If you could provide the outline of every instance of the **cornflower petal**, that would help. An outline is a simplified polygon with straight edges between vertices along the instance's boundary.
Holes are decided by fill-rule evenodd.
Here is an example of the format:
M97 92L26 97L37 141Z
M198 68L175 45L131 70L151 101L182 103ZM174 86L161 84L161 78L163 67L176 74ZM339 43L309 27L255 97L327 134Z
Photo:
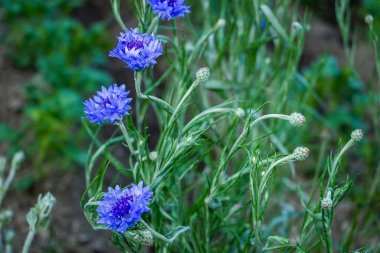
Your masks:
M84 110L87 119L89 119L91 123L96 123L100 124L104 122L108 122L113 123L122 120L124 116L130 114L128 112L131 108L130 104L133 98L128 98L130 91L126 91L125 85L117 86L117 84L113 84L107 89L103 86L100 91L98 91L94 97L89 99L84 102Z
M97 202L98 205L97 212L99 216L98 224L102 224L111 229L120 233L125 233L125 231L134 226L141 218L142 214L150 211L148 205L153 194L150 190L150 186L143 187L143 183L141 182L137 185L132 184L130 188L120 189L120 186L117 185L113 190L112 186L108 188L108 192L103 194L103 200Z

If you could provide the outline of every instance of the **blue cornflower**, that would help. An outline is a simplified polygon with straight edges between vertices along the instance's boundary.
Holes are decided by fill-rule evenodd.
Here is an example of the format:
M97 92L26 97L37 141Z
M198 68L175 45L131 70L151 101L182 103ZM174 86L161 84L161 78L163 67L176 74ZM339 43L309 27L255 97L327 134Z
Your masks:
M153 35L141 34L131 29L127 29L125 33L121 33L118 38L119 42L117 46L111 51L110 50L109 56L118 58L125 62L129 68L135 71L151 67L156 63L156 58L162 54L162 46L160 41L156 39Z
M267 26L267 21L265 19L261 19L260 21L260 25L259 25L261 30L265 30L265 29Z
M129 114L128 112L131 108L130 104L133 98L128 98L130 91L126 91L125 85L118 86L117 84L113 84L107 89L103 86L101 90L96 93L96 95L89 99L84 102L85 107L84 110L87 119L89 119L91 123L99 123L108 122L113 123L116 121L120 121L124 116Z
M104 198L102 201L98 201L98 205L97 212L100 217L97 224L102 224L115 231L123 234L128 229L132 227L140 220L143 213L150 211L150 208L147 206L153 194L150 190L149 186L143 187L143 183L141 182L137 185L132 184L130 188L121 189L118 185L113 189L112 187L108 187L108 192L104 194Z
M183 17L186 13L190 13L189 8L191 7L189 6L185 6L185 0L150 0L148 1L152 8L155 13L163 20L168 19L166 20L170 20L179 17Z

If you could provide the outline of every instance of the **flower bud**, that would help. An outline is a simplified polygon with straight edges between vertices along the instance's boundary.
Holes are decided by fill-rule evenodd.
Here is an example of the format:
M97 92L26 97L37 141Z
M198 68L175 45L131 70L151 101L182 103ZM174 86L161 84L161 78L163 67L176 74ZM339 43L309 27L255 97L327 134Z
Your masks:
M372 15L368 14L365 16L365 21L368 25L372 25L374 21L374 19Z
M14 168L18 169L20 165L20 164L25 158L25 156L23 152L22 151L18 151L13 157L12 162L12 168Z
M149 246L153 245L154 241L154 238L152 232L146 229L142 229L144 230L130 231L126 231L126 233L125 235L134 241L139 243L143 245L147 245Z
M302 31L303 27L300 23L296 21L297 22L293 22L292 25L292 29L297 32L300 31Z
M302 114L295 112L290 115L290 119L289 122L292 126L299 127L305 124L306 120L306 119Z
M152 151L151 153L150 151L149 158L151 161L156 161L158 156L158 153L156 151Z
M332 200L331 199L331 191L330 189L327 193L327 196L321 200L321 207L326 210L331 208L333 204Z
M308 157L309 153L309 149L305 147L304 147L300 146L302 147L297 147L294 151L293 153L294 159L299 161L304 160Z
M6 164L6 159L5 157L1 157L0 155L0 178L3 176Z
M4 237L6 243L9 244L13 244L15 237L15 232L12 230L6 230L5 233L5 237L4 235L5 239Z
M243 118L245 115L245 111L241 108L237 108L235 112L236 116L240 118Z
M222 27L226 25L226 20L224 19L219 19L217 22L217 26Z
M331 199L329 198L323 198L321 202L321 207L326 210L331 208L333 203Z
M196 77L198 81L205 81L209 78L210 72L209 74L209 69L206 67L199 69L196 73Z
M13 216L13 212L10 210L5 210L0 212L0 227L4 227L4 225L9 223L11 220Z
M48 192L44 196L40 195L38 197L36 205L30 209L26 217L31 231L33 231L38 232L43 230L46 229L49 223L51 211L54 206L56 202L55 198L52 194Z
M351 134L351 138L354 142L358 142L362 140L363 136L363 130L359 129L354 130Z

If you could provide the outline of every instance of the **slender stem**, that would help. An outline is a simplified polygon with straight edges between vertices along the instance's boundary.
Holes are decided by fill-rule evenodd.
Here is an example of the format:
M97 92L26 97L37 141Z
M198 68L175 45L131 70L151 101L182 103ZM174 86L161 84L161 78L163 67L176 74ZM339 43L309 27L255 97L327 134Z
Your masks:
M197 79L196 79L184 95L172 114L168 124L168 129L170 130L174 122L179 111L181 110L184 103L189 96L195 88L199 85L200 81Z
M150 100L158 104L166 110L167 112L172 113L173 113L173 108L166 102L154 96L149 95L145 95L141 93L141 89L142 73L140 72L135 72L135 86L137 97L141 98L139 99Z
M140 221L153 235L155 237L170 244L174 242L179 235L191 229L189 228L191 227L184 227L179 230L170 238L168 238L159 233L150 227L145 221L141 219Z
M131 137L130 137L128 132L125 126L122 121L117 122L116 124L121 130L123 134L129 148L132 155L134 155L138 154L139 150L138 149L136 150L134 149L132 144Z
M206 198L205 203L206 222L205 227L205 234L206 246L205 244L206 249L206 253L209 253L210 251L210 219L209 210L208 201L206 201L210 198Z
M340 161L342 156L355 142L351 139L351 140L346 143L346 144L342 149L336 158L334 159L333 164L331 168L331 174L333 177L333 179L336 172L337 166L339 162Z
M123 30L125 31L127 29L124 23L121 18L120 13L120 0L111 0L112 8L114 16L116 20L122 29Z
M155 16L152 21L146 33L149 35L150 34L156 32L158 26L159 18L158 16Z
M90 183L90 179L92 170L96 160L102 154L106 148L114 144L122 141L125 137L124 136L120 136L111 139L98 148L97 150L91 158L88 168L86 171L86 186L88 187Z
M269 178L270 174L277 165L286 161L292 160L294 157L294 155L292 154L287 156L286 156L278 160L272 164L271 165L265 172L260 183L259 190L259 195L263 194L263 191L266 184Z
M254 231L256 240L259 247L260 248L262 248L262 244L260 236L260 231L261 227L260 229L261 226L259 225L259 221L256 221L255 224Z
M184 132L184 133L191 129L191 127L195 124L202 118L207 116L211 114L221 113L225 113L234 112L237 110L233 108L212 108L205 111L204 111L197 115L188 123L186 125L183 129L182 132Z
M241 143L243 142L247 135L249 130L255 125L261 121L265 119L272 118L276 118L286 120L290 120L290 116L281 114L267 114L269 115L265 115L258 118L248 125L246 124L242 132L238 138L233 145L225 159L222 162L220 166L219 165L216 174L216 176L214 177L210 191L210 197L215 193L216 187L216 182L219 178L219 174L222 173L222 172L227 165L230 157L233 155L238 148Z
M35 231L29 230L29 232L23 246L22 253L28 253L30 249L31 245L35 235Z
M244 168L243 169L229 177L226 181L222 183L222 185L226 185L232 181L248 173L248 171L249 173L251 168L249 166ZM270 159L267 159L260 161L258 165L259 168L262 164L263 164L267 163Z
M4 183L3 187L1 187L0 198L0 206L2 205L2 201L3 201L5 195L9 188L11 183L13 180L16 173L17 167L16 165L12 164L11 168L7 177Z
M268 114L263 116L262 116L258 118L251 123L250 128L251 128L255 125L262 120L270 118L276 118L286 120L290 120L290 116L289 115L279 114Z

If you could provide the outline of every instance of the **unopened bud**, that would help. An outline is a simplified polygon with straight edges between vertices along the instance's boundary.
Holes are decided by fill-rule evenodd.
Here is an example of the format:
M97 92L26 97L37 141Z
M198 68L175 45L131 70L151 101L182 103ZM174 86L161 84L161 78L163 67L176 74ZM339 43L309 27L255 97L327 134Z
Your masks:
M292 25L292 29L293 29L298 32L299 30L300 32L303 28L303 27L300 23L296 21L297 22L293 22Z
M224 19L219 19L217 22L217 26L222 27L226 25L226 20Z
M39 232L47 228L48 224L49 224L51 211L54 206L56 202L55 198L52 194L48 192L44 196L40 195L38 197L37 202L35 206L31 208L27 215L27 221L29 225L31 231Z
M368 14L365 16L365 21L368 25L372 25L374 21L374 19L372 15Z
M292 126L299 127L305 124L306 120L306 119L302 114L295 112L290 115L290 119L289 122Z
M358 142L362 140L363 136L363 130L359 129L354 130L351 134L351 139L356 142Z
M158 154L156 151L152 151L151 153L150 151L149 158L150 160L155 161L157 160Z
M329 198L323 198L321 201L321 207L326 210L326 209L330 209L331 208L333 203L331 199Z
M196 77L198 81L206 81L209 77L209 69L206 67L199 69L196 73Z
M5 242L8 244L13 244L15 237L15 232L12 230L6 230L5 233Z
M309 149L305 147L297 147L294 151L293 153L294 159L299 161L304 160L308 157L309 153Z
M6 163L6 159L5 157L1 157L0 155L0 178L2 177L5 169Z
M9 223L11 220L13 216L13 212L10 210L4 210L6 211L1 211L0 214L0 227L4 227L4 225Z
M154 238L152 232L146 229L142 230L132 231L127 231L125 235L134 241L139 243L143 245L147 245L149 246L153 245L154 241Z
M330 189L327 193L326 197L321 200L321 205L323 209L330 209L332 207L333 203L331 197L331 191Z
M23 152L22 151L18 151L13 157L12 162L12 168L14 168L18 169L20 165L20 163L24 160L25 156Z
M236 116L240 118L244 117L245 115L245 111L241 108L237 108L235 112Z

